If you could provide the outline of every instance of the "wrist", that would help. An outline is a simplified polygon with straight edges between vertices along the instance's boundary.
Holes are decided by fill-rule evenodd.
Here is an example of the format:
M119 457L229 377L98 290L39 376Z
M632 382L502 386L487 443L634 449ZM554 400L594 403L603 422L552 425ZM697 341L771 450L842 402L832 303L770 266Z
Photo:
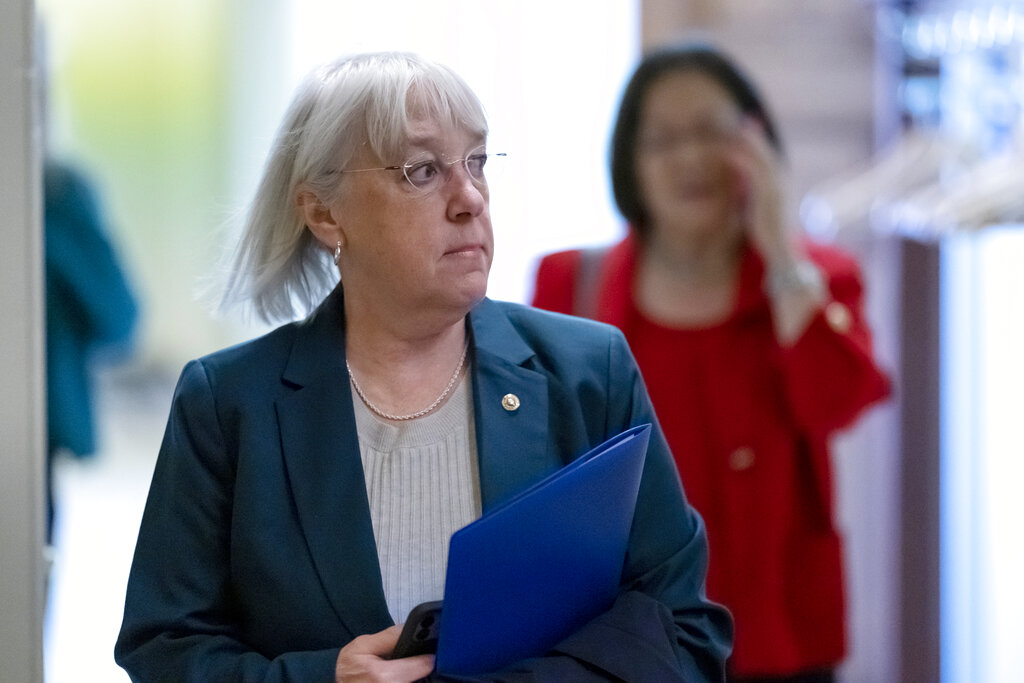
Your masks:
M764 282L764 290L768 296L774 298L794 292L803 292L812 293L817 297L823 297L825 293L825 282L821 272L815 264L806 258L798 258L770 265L766 270Z

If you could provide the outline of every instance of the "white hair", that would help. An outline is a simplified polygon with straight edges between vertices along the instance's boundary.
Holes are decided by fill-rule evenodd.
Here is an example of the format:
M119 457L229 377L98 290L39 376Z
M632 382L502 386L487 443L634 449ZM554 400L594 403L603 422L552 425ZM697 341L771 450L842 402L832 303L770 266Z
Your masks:
M487 126L482 106L468 85L451 69L409 53L387 52L346 56L311 72L298 88L280 126L230 260L226 283L220 299L221 310L245 304L264 322L289 320L313 310L338 282L338 273L327 252L306 226L296 199L300 189L308 189L327 204L337 200L342 184L336 171L345 167L361 145L367 145L381 159L396 159L403 151L410 113L421 113L464 130L486 136Z

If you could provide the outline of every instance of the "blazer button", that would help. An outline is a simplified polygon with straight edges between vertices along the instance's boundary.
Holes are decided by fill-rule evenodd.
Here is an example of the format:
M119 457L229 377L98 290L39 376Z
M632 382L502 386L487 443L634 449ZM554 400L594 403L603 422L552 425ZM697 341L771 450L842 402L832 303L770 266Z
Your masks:
M515 394L509 393L504 396L501 401L502 407L509 412L515 412L520 406L520 400Z
M824 312L826 321L833 331L840 334L844 334L848 332L852 325L852 316L848 307L840 302L832 302L826 306Z
M753 466L755 461L755 454L752 448L744 446L736 449L729 454L729 464L732 470L737 472L747 470Z

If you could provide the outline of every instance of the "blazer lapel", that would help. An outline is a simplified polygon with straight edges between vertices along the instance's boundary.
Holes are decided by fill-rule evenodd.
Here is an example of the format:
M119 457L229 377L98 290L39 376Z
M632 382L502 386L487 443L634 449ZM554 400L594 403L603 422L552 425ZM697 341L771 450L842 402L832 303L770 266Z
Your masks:
M535 355L533 349L523 340L502 309L492 301L485 299L470 314L475 354L473 368L474 405L482 503L485 512L562 465L551 445L549 430L548 380L545 375L529 368L528 363Z
M343 304L340 288L302 325L283 378L296 386L297 390L277 403L284 457L299 520L325 591L341 621L353 635L381 630L392 624L385 600L367 499L351 398L344 362L344 336Z

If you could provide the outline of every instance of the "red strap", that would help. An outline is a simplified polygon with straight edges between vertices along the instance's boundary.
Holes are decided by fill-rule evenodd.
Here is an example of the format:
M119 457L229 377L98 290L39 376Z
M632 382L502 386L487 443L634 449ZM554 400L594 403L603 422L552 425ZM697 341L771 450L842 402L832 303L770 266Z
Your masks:
M597 313L598 289L601 264L611 247L606 246L585 248L580 250L580 259L576 277L573 304L573 314L582 317L596 319Z

